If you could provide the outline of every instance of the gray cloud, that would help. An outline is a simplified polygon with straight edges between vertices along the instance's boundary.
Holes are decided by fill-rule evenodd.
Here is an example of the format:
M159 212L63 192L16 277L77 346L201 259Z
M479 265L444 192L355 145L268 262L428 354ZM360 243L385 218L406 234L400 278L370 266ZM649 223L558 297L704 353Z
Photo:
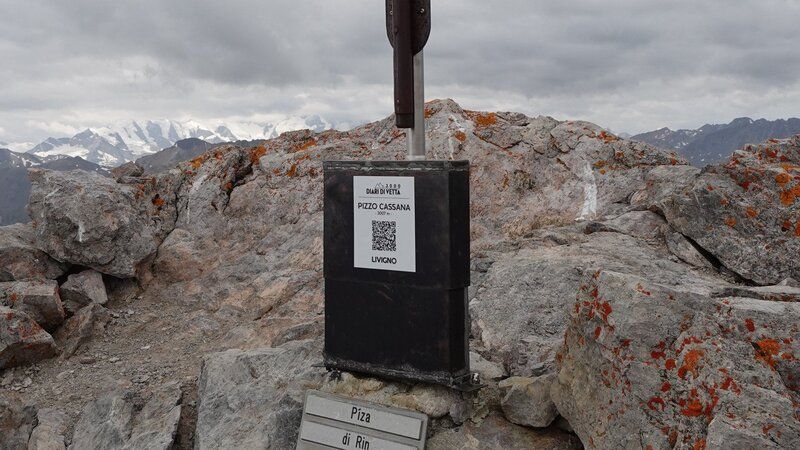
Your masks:
M210 120L318 113L337 121L351 122L381 118L391 113L391 55L383 26L383 2L375 0L227 0L146 0L109 2L102 0L27 0L23 2L0 1L0 16L7 18L0 33L0 141L36 139L65 130L131 118L192 118ZM540 0L433 0L434 30L425 54L429 97L452 97L470 108L519 110L527 113L586 119L622 131L642 131L663 126L694 127L743 115L774 118L800 115L800 48L797 44L796 24L800 22L800 2L789 0L694 1L624 0L566 0L557 2Z

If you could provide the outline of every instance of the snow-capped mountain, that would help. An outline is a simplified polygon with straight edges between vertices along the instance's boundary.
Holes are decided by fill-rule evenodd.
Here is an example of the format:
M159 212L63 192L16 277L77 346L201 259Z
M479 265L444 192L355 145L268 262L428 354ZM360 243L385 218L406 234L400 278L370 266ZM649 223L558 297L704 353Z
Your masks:
M210 143L218 143L245 140L270 139L278 136L283 132L309 128L315 131L321 131L331 128L331 124L318 116L292 117L272 123L238 122L210 127L195 121L184 121L162 120L141 122L133 121L121 122L108 126L88 129L71 137L57 138L49 138L27 151L40 157L63 155L81 158L107 167L113 167L172 146L182 139L197 138Z

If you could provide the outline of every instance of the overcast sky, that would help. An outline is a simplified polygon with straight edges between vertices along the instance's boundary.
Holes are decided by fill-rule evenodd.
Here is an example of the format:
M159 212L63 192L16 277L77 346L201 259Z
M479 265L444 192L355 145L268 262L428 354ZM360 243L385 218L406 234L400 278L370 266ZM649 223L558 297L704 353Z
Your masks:
M125 119L267 120L284 115L318 114L335 122L360 122L382 118L391 114L391 52L384 29L384 1L375 0L0 0L0 141L36 140L48 136L71 135L79 129ZM433 32L426 51L427 99L449 97L470 109L507 110L589 120L616 131L641 132L666 126L677 128L729 121L740 116L779 118L800 116L800 0L432 0Z

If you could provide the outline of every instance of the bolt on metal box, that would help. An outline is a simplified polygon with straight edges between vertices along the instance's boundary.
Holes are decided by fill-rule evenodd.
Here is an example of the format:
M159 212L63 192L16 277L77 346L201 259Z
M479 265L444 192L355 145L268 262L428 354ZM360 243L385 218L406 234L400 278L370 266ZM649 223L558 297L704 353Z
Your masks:
M324 184L325 364L326 368L462 387L470 385L467 290L470 283L469 258L469 161L330 161L324 163Z

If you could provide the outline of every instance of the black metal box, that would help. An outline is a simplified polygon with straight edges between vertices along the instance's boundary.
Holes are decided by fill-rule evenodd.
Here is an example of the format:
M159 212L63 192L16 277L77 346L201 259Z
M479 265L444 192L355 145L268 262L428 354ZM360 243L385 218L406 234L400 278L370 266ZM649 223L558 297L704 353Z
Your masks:
M328 368L457 386L469 383L467 288L469 284L469 163L465 161L330 161L324 163L324 184L325 364Z

